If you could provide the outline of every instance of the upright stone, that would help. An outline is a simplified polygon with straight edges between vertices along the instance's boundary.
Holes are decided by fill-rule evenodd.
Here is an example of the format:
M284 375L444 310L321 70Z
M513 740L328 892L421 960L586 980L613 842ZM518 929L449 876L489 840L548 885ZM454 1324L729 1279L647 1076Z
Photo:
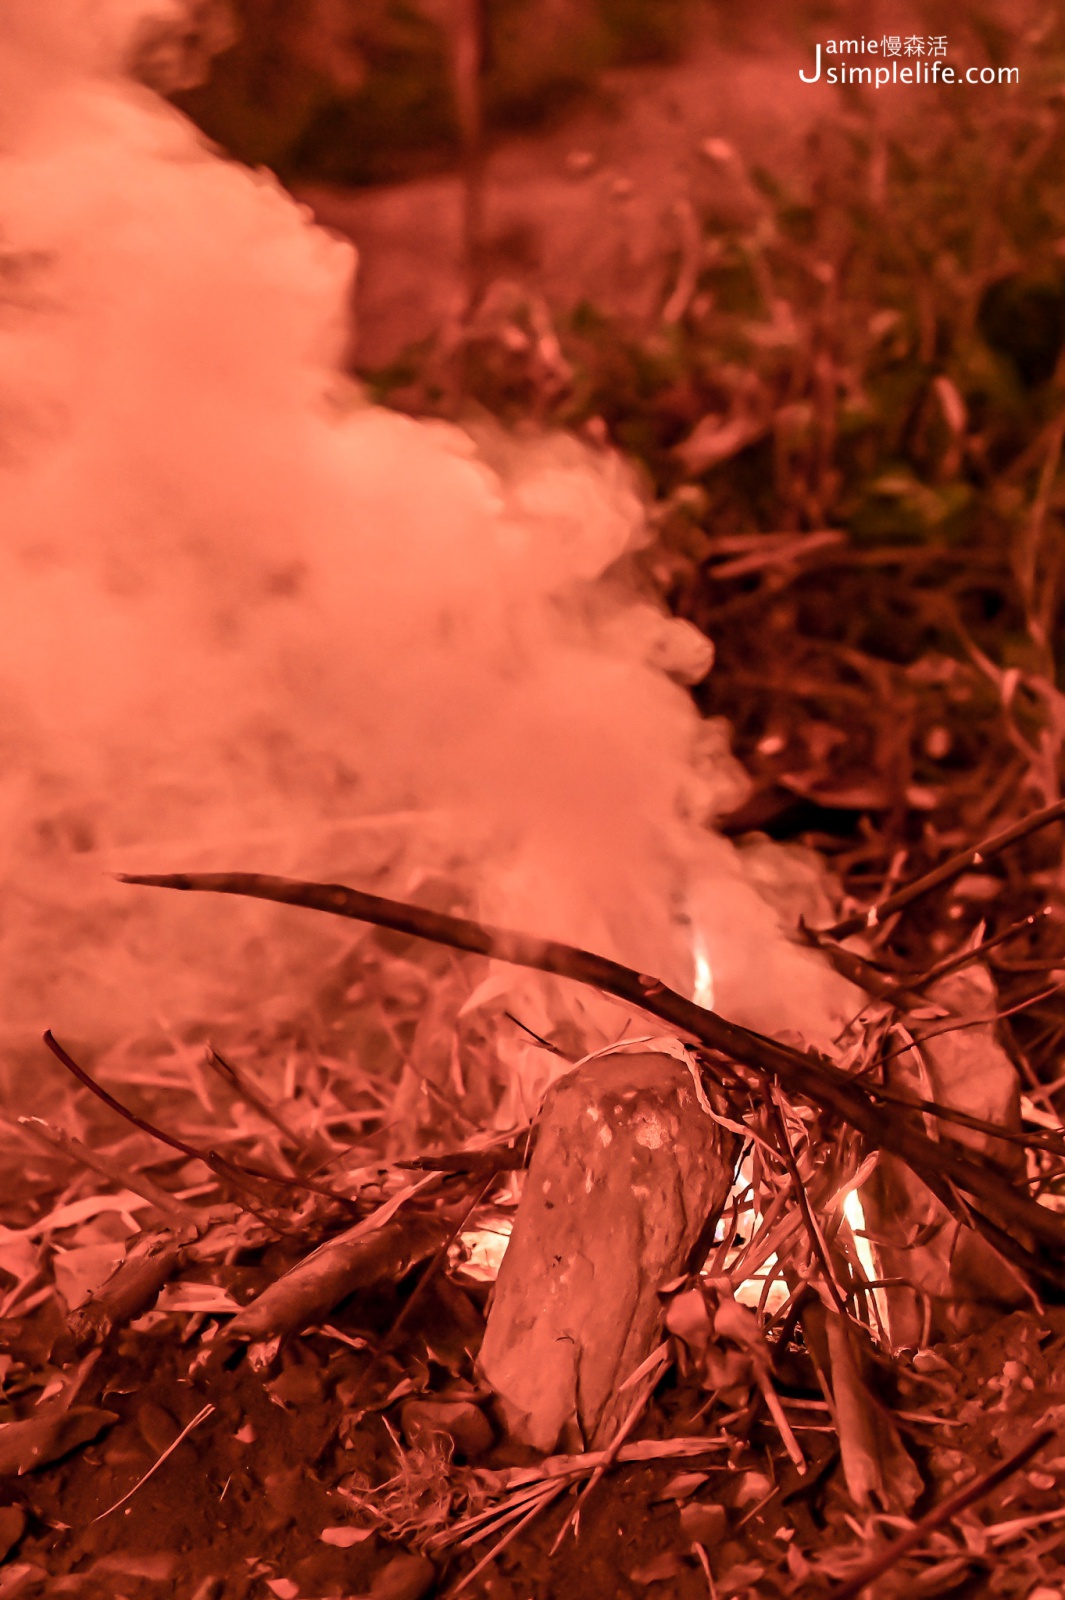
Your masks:
M1007 1311L1023 1305L1027 1297L1020 1275L1010 1271L988 1241L973 1229L962 1225L901 1160L883 1151L861 1200L879 1274L891 1284L881 1292L886 1303L889 1338L896 1347L924 1345L980 1331ZM1015 1135L1021 1132L1020 1085L1015 1066L995 1037L998 994L988 969L975 965L941 979L927 990L929 999L948 1013L953 1026L937 1034L933 1023L919 1045L889 1059L885 1080L888 1088L968 1113ZM941 1137L961 1145L1019 1187L1025 1180L1025 1156L1020 1144L943 1120L938 1122Z
M681 1272L707 1218L721 1210L732 1183L736 1139L701 1107L691 1073L671 1055L618 1053L586 1062L554 1083L545 1100L537 1143L506 1255L499 1275L480 1357L480 1370L497 1395L511 1437L547 1453L558 1446L599 1448L607 1444L634 1397L617 1391L659 1341L662 1317L658 1287Z

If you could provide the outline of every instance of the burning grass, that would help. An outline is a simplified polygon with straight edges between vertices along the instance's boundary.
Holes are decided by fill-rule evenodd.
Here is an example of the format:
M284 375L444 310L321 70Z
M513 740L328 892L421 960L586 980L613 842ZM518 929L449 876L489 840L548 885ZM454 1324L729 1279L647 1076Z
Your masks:
M710 765L747 873L818 971L837 968L854 1001L850 1028L822 1043L723 1018L709 1004L721 977L700 926L660 913L687 933L693 982L684 994L609 955L485 926L474 917L468 863L439 850L431 877L369 849L366 881L408 885L420 904L257 874L132 880L269 899L376 924L308 961L261 1005L127 1033L88 1069L68 1038L10 1101L0 1250L4 1597L164 1585L179 1596L457 1593L550 1596L597 1584L602 1593L760 1594L1031 1593L1061 1573L1064 1138L1060 1114L1062 1013L1060 581L1060 369L1062 106L1042 83L1061 41L1021 38L1026 99L937 106L918 131L878 120L857 102L818 133L807 191L794 193L712 140L655 327L624 327L586 307L567 321L507 293L489 294L457 340L378 380L382 393L422 411L474 397L507 419L561 422L637 457L652 489L655 541L618 559L609 580L636 575L714 639L718 663L697 695L703 712L730 719L750 779L743 797L720 737ZM664 1341L628 1379L622 1421L607 1448L533 1457L506 1439L476 1362L499 1237L509 1234L536 1139L542 1087L605 1040L682 1058L708 1109L738 1142L730 1196L662 1297ZM274 959L261 932L211 946ZM973 174L992 171L994 203L972 204ZM522 962L534 976L521 988L498 962ZM835 869L836 890L811 863L811 847Z

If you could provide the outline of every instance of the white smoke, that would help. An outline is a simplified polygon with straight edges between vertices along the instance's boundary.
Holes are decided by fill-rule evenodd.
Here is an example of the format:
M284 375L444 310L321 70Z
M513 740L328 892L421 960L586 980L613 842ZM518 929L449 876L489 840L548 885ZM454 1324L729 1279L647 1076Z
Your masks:
M271 177L222 159L183 117L119 70L145 5L14 0L0 23L0 883L0 1008L9 1033L51 1025L103 1041L154 1016L210 1007L224 991L260 999L315 938L308 914L120 888L107 871L241 868L376 885L402 843L408 865L458 861L484 916L588 945L692 989L692 937L677 908L697 916L720 1010L742 1021L828 1039L851 997L821 962L786 941L732 848L702 825L730 778L721 758L705 760L706 737L686 692L662 668L689 674L706 644L601 576L644 537L642 509L623 464L563 437L485 440L371 407L338 373L355 257L350 247L318 229Z

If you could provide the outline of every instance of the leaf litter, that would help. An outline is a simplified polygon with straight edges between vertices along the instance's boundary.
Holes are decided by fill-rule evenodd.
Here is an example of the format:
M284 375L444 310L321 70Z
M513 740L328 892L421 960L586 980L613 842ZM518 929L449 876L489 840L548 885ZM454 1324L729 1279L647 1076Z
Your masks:
M1052 1575L1058 1537L1054 1501L1065 1462L1065 1397L1053 1359L1065 1344L1065 1313L1036 1297L977 1333L892 1350L875 1299L903 1285L870 1281L848 1197L868 1193L885 1157L825 1110L732 1072L729 1120L746 1138L730 1205L696 1272L662 1288L667 1342L631 1381L631 1412L609 1449L512 1463L475 1370L485 1286L464 1274L460 1239L506 1200L514 1179L508 1144L473 1137L468 1156L501 1157L497 1171L431 1170L415 1179L381 1154L372 1134L361 1147L318 1132L332 1183L301 1185L307 1145L248 1078L252 1063L212 1079L211 1161L191 1157L172 1080L163 1102L178 1131L153 1149L141 1136L155 1119L138 1113L137 1145L117 1133L119 1094L105 1107L72 1087L68 1112L102 1160L90 1165L73 1141L31 1139L49 1159L55 1201L7 1229L17 1291L51 1275L56 1287L27 1312L7 1316L5 1470L20 1480L20 1534L9 1569L25 1593L67 1571L71 1593L114 1582L128 1553L127 1582L159 1581L160 1518L177 1510L156 1483L186 1454L198 1462L198 1489L243 1512L248 1551L235 1593L276 1582L294 1594L368 1592L397 1544L422 1560L409 1574L453 1592L507 1593L512 1575L546 1595L621 1503L634 1549L616 1570L634 1593L666 1580L681 1594L709 1581L718 1593L849 1593L876 1568L885 1594L904 1581L932 1594L994 1571L1004 1551L1015 1574ZM88 1310L61 1295L56 1235L73 1251L104 1221L123 1266L88 1286ZM113 1542L97 1530L141 1504L156 1548L130 1554L131 1519ZM878 1026L864 1029L850 1070L867 1077L885 1062L882 1002ZM690 1062L721 1086L720 1062L689 1046ZM160 1258L167 1270L137 1277L115 1293L123 1271ZM1039 1147L1028 1156L1042 1179L1062 1158ZM73 1371L103 1404L74 1403ZM972 1138L997 1136L1000 1123L974 1117ZM920 1115L945 1139L931 1096ZM192 1073L183 1103L203 1117ZM90 1310L110 1297L112 1308L101 1321ZM199 1448L192 1434L216 1411Z

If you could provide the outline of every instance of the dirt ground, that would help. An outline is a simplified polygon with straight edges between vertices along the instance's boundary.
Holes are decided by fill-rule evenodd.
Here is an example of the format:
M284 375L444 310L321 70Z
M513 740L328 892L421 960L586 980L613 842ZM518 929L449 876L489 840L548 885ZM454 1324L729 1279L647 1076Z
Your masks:
M827 82L803 83L800 72L813 77L815 42L845 35L874 38L886 32L936 31L943 23L917 0L901 5L790 7L767 2L744 10L706 8L685 59L669 66L641 66L607 72L583 105L535 134L502 136L489 148L483 175L484 275L529 289L554 309L568 309L587 297L602 311L646 319L662 306L672 288L670 263L682 245L691 197L723 197L729 189L727 147L735 148L746 168L763 168L802 193L809 160L808 139L819 119L846 106L848 91ZM359 251L354 358L359 369L372 371L390 364L405 348L436 333L456 315L466 293L462 256L464 179L454 173L356 191L309 185L297 191L320 222L354 241ZM887 123L918 105L921 89L900 87L876 99L876 114ZM1022 26L1021 12L1012 9L1010 26Z
M167 1593L179 1600L291 1600L371 1594L379 1600L457 1593L471 1557L455 1551L428 1559L366 1508L365 1486L408 1472L406 1513L414 1521L435 1497L459 1501L524 1459L515 1449L482 1441L447 1472L443 1458L417 1454L398 1392L472 1393L468 1354L447 1364L446 1344L475 1349L480 1312L466 1291L444 1281L385 1358L371 1353L398 1307L391 1293L343 1305L325 1330L293 1340L267 1371L204 1365L217 1329L212 1320L195 1335L187 1314L150 1316L85 1368L69 1416L84 1440L56 1465L5 1479L0 1534L9 1548L0 1576L3 1600L67 1594L97 1600ZM779 1391L814 1465L805 1482L790 1475L764 1422L735 1434L706 1413L704 1393L667 1385L642 1432L657 1441L686 1440L674 1459L619 1467L591 1494L577 1530L550 1553L572 1494L541 1516L462 1592L495 1600L571 1600L582 1594L661 1597L825 1595L867 1547L840 1483L838 1452L812 1372L795 1350L782 1364ZM1057 1596L1052 1574L1065 1568L1061 1489L1065 1467L1065 1313L1015 1313L986 1335L927 1351L903 1366L897 1400L925 1484L915 1517L1048 1424L1057 1436L1030 1466L997 1489L950 1534L930 1537L917 1564L887 1574L875 1594ZM38 1312L3 1324L9 1389L46 1380L61 1322L51 1301ZM210 1275L242 1300L268 1277L260 1268L237 1266Z
M802 174L804 138L838 93L824 84L802 85L799 69L811 70L812 52L769 7L763 22L719 16L710 21L688 58L675 66L630 68L606 74L594 100L556 126L534 135L502 139L487 157L484 197L487 274L531 288L553 306L569 307L590 294L602 308L645 318L667 296L666 262L678 246L693 182L703 187L714 182L714 158L706 153L707 140L724 140L774 170ZM361 368L383 367L410 344L435 332L454 314L463 297L462 238L463 178L456 173L360 191L308 188L299 192L320 222L350 237L359 249L355 359Z

